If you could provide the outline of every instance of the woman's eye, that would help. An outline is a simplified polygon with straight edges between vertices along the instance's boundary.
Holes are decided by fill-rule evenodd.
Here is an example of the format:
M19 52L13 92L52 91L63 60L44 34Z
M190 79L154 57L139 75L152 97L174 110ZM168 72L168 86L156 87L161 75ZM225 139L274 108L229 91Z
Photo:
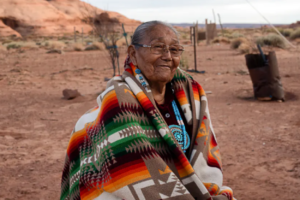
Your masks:
M157 44L159 45L154 45L154 48L163 48L163 45L161 45Z
M174 47L172 47L171 46L170 51L174 52L178 52L178 48Z

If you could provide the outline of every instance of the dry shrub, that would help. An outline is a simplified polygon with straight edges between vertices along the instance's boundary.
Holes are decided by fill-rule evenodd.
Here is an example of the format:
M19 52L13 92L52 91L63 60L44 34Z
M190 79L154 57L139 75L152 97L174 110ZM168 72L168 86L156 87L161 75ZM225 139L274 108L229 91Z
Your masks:
M81 51L85 50L85 48L83 44L81 43L75 43L71 45L73 46L72 47L74 51Z
M24 41L20 42L15 42L6 44L6 46L7 50L14 49L20 49L18 48L27 49L35 49L39 48L36 44L35 42L25 42L27 41L23 42Z
M234 31L233 29L228 29L224 28L222 31L223 34L227 34L231 35Z
M279 29L280 33L284 36L286 37L290 37L293 32L293 30L291 29Z
M245 38L237 38L231 41L230 49L231 48L232 49L238 49L241 44L243 43L247 43L247 39Z
M258 33L255 33L251 36L254 38L258 38L262 36L262 34L257 32Z
M105 45L102 43L98 42L94 42L93 44L86 47L85 50L85 51L94 50L101 50L99 51L105 50Z
M20 44L22 48L31 49L38 49L39 48L38 45L37 46L35 42L21 42Z
M223 35L222 33L222 36L228 38L233 38L230 36L232 35L228 33L224 33Z
M244 35L238 32L234 32L231 34L231 38L240 38L244 37Z
M227 37L223 37L221 36L216 38L211 42L216 43L224 43L229 44L230 42L230 41Z
M274 47L285 48L285 43L284 39L280 36L276 34L272 34L274 33L270 34L266 35L268 36L263 36L256 39L256 44L259 44L261 46L270 46Z
M60 41L47 41L45 44L46 47L52 49L62 49L66 46L64 42Z
M241 43L238 48L239 52L242 54L246 54L250 53L251 49L251 46L247 43Z
M180 64L181 65L179 65L181 69L185 70L186 72L189 68L188 59L184 53L181 55Z
M10 43L6 45L7 50L14 49L18 49L22 46L16 43Z
M290 37L290 39L294 40L298 38L300 38L300 28L298 29L293 32L292 33Z
M269 33L276 33L276 31L272 28L266 28L265 27L264 32Z
M127 44L126 45L126 41L125 37L120 38L119 40L117 40L116 44L118 47L121 46L126 46ZM128 41L128 36L127 39Z

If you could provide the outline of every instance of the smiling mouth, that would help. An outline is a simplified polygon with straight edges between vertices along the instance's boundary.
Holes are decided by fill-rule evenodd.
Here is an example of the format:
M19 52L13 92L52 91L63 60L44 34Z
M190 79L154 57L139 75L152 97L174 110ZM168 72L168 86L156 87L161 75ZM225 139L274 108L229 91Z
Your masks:
M163 65L159 65L158 67L171 68L170 66Z

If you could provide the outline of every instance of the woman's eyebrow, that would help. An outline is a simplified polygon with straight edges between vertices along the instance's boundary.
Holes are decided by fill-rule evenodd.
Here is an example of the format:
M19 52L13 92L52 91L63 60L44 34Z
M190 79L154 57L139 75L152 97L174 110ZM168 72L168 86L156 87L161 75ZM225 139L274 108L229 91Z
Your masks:
M165 39L163 38L165 37L161 37L157 38L153 38L152 40L152 37L150 42L151 43L156 40L160 41ZM177 43L179 43L178 39L173 38L171 39Z

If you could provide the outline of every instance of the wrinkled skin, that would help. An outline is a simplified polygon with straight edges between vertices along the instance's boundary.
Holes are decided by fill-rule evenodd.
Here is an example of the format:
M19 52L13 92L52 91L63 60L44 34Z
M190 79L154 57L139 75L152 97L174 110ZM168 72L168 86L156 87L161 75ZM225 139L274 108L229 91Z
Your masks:
M180 57L172 57L169 51L165 52L161 55L158 55L151 53L150 48L145 48L141 47L137 49L136 47L130 46L128 50L131 60L141 71L148 81L151 87L157 87L157 85L163 86L167 83L171 81L180 62ZM179 42L175 33L169 28L165 26L161 25L157 25L147 34L140 43L148 45L158 42L168 45L178 44Z

